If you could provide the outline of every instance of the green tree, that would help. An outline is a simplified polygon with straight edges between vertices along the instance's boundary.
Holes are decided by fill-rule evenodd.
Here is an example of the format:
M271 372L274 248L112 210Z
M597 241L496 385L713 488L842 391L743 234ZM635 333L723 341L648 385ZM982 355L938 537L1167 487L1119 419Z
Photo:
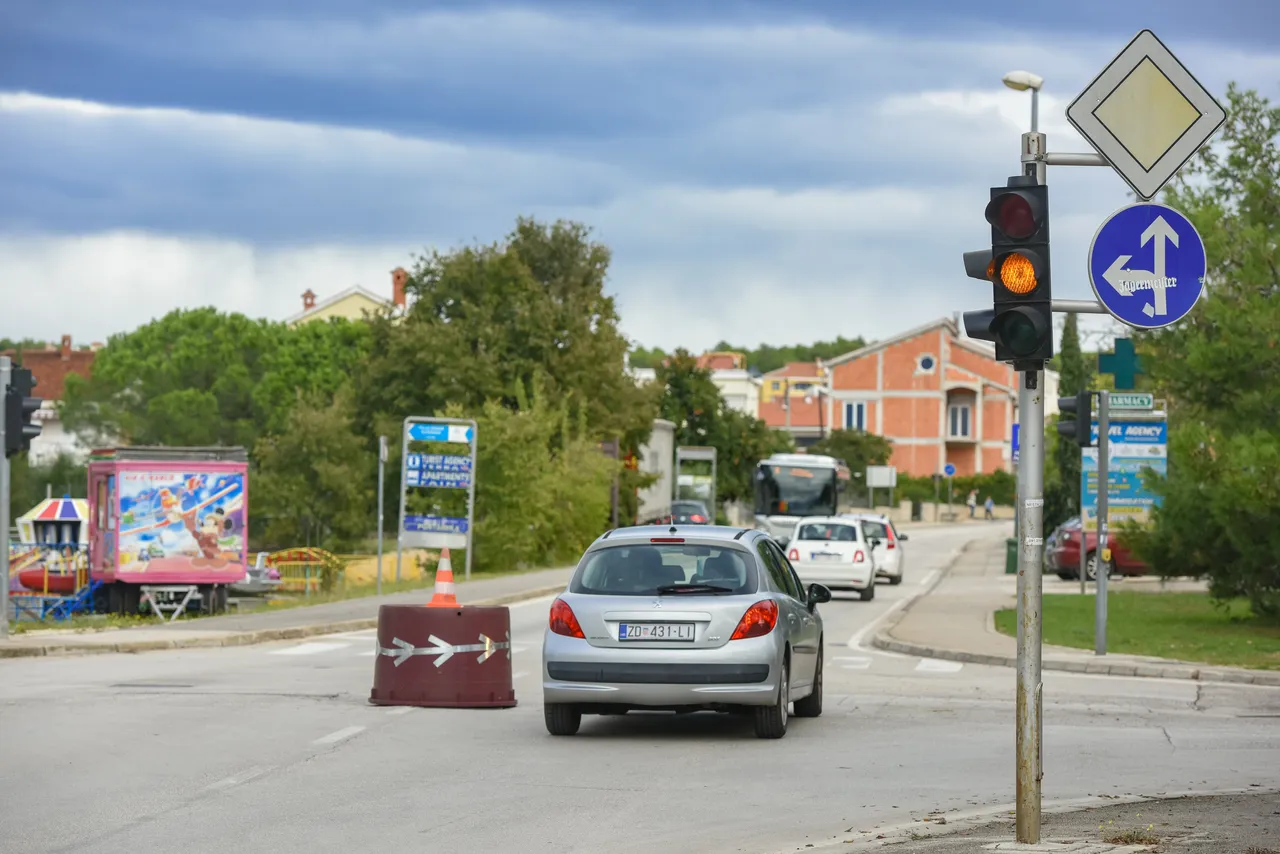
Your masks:
M62 422L92 445L119 440L129 444L203 445L216 443L251 447L262 432L262 421L254 400L254 391L263 376L264 357L276 347L279 329L273 324L236 314L223 315L213 308L176 310L129 333L112 336L95 360L91 379L69 376L61 409Z
M1280 244L1275 237L1280 215L1280 110L1253 91L1241 91L1233 84L1227 92L1228 118L1217 144L1201 150L1165 194L1165 202L1187 214L1205 241L1209 264L1205 295L1186 321L1162 330L1134 333L1154 391L1170 401L1169 477L1149 477L1150 486L1164 498L1147 530L1129 525L1124 534L1139 554L1165 575L1208 576L1215 596L1247 595L1256 613L1280 619L1280 570L1276 558L1280 525L1280 493L1276 483L1280 462L1280 298Z
M586 413L587 430L595 437L624 436L645 428L652 418L654 401L623 371L627 342L618 330L615 301L603 291L610 256L607 247L590 240L586 227L563 221L547 226L523 217L504 242L419 258L406 288L415 301L403 320L386 315L373 319L371 355L358 375L358 426L367 432L380 416L441 411L449 403L474 413L493 399L515 410L519 391L529 392L536 374L544 377L548 394Z
M280 432L286 429L292 409L299 401L309 401L323 406L332 401L367 357L372 346L372 332L368 322L334 317L324 322L314 321L291 328L279 327L277 345L263 355L261 379L253 389L253 399L263 428L270 432Z
M757 348L740 347L723 340L710 349L717 351L743 352L748 366L762 373L766 373L793 362L815 362L820 359L829 359L865 347L867 342L860 337L850 339L840 336L833 340L804 344L778 346L761 343ZM645 348L637 345L630 353L630 364L635 368L657 368L669 355L661 348Z
M1050 530L1080 511L1081 452L1077 443L1060 439L1056 424L1067 415L1060 413L1057 420L1051 418L1046 427L1046 445L1052 461L1045 484L1045 529ZM1064 397L1072 396L1090 387L1094 374L1080 347L1077 314L1071 313L1066 316L1056 361L1059 374L1059 396Z
M862 431L839 429L832 432L809 448L811 453L828 455L842 460L849 466L851 473L862 474L867 466L877 466L886 465L892 454L892 442L884 437Z
M272 545L285 545L308 541L339 549L361 539L374 529L373 494L371 475L375 462L362 439L352 432L348 401L341 394L324 407L305 401L292 410L282 433L260 439L254 450L257 471L253 488L254 501L267 520L265 537Z

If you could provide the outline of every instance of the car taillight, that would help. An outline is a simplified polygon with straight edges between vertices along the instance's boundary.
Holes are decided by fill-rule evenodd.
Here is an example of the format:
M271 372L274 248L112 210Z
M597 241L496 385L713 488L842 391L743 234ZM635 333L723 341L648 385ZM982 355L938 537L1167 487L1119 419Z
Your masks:
M853 556L853 563L860 563L864 562L865 558L865 553L861 550L856 550Z
M561 599L555 599L550 611L549 627L553 633L569 637L585 638L583 631L574 613L569 605Z
M697 523L704 523L708 519L700 514L693 514L690 518L692 522Z
M761 600L748 608L729 640L746 639L764 636L770 633L776 625L778 617L778 606L773 600Z
M895 549L895 539L892 527L890 526L886 526L887 540L886 549Z
M800 559L798 550L793 548L789 551L788 555L788 559L792 561L799 561Z

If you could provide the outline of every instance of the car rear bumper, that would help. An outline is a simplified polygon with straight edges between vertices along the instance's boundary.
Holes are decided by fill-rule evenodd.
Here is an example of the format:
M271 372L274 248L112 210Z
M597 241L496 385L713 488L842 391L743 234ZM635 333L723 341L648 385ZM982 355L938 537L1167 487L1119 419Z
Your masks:
M693 706L742 705L769 705L777 695L779 651L776 635L730 642L716 649L593 648L586 640L546 634L543 651L543 702L663 708Z
M848 589L863 590L873 584L875 573L870 563L858 564L846 564L830 562L801 561L792 563L803 584L819 583L832 589Z

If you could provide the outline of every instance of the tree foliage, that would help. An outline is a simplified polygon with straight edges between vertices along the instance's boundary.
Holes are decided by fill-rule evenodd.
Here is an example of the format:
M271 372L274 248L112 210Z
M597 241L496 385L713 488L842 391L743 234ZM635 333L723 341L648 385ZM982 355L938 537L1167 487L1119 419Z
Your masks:
M1050 530L1080 511L1081 454L1080 447L1076 442L1059 438L1056 422L1069 416L1061 412L1056 420L1052 419L1046 425L1045 445L1052 463L1047 472L1045 487L1045 529ZM1059 395L1063 397L1073 396L1091 386L1094 375L1091 364L1081 351L1077 315L1072 313L1066 316L1056 360L1059 373Z
M830 341L819 341L812 344L777 346L762 343L757 348L746 348L733 345L726 341L719 341L711 350L738 352L745 354L747 366L764 374L793 362L815 362L820 359L829 359L865 347L867 342L860 337L850 339L840 336ZM670 355L659 347L647 348L638 346L630 353L630 364L637 368L656 368Z
M1187 214L1205 241L1209 264L1205 295L1185 322L1161 330L1134 334L1155 392L1170 400L1169 476L1149 479L1164 501L1148 531L1125 531L1137 552L1163 573L1208 576L1216 596L1248 595L1256 612L1280 619L1280 555L1275 538L1280 528L1280 497L1276 482L1280 452L1280 256L1280 110L1253 91L1241 91L1233 84L1227 93L1228 119L1218 143L1201 150L1166 193L1165 202Z
M887 464L892 454L892 442L884 437L863 431L839 429L833 431L809 448L811 453L824 454L843 460L854 474L863 473L867 466L881 466Z

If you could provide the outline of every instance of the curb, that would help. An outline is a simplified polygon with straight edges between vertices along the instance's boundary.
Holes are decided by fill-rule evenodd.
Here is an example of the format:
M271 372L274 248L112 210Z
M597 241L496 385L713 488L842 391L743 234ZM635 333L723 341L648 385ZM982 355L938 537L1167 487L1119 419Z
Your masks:
M1170 679L1217 683L1244 684L1280 688L1280 672L1208 667L1174 663L1114 663L1086 660L1066 661L1044 658L1041 665L1042 670L1109 676ZM967 544L947 565L931 585L881 626L869 640L870 645L877 649L911 656L983 665L1017 668L1017 656L1005 656L934 647L897 640L889 634L915 603L931 594L946 577L961 554L979 540Z
M213 637L178 638L173 640L159 639L98 644L82 643L51 644L40 646L0 646L0 658L59 657L115 653L138 653L162 650L248 646L276 641L299 639L316 636L377 628L378 619L374 617L307 625L234 633ZM462 604L468 606L497 607L527 601L562 592L565 588L564 583Z
M962 832L991 824L1013 824L1016 804L1006 804L954 813L928 813L945 817L946 824L936 824L925 819L875 828L880 838L850 840L834 839L804 848L819 852L824 850L855 851L873 850L910 841L927 842L936 839L941 840ZM1197 798L1280 794L1280 788L1260 786L1238 788L1191 791L1168 795L1089 796L1082 798L1042 801L1042 814L1069 814L1113 806L1176 801Z

